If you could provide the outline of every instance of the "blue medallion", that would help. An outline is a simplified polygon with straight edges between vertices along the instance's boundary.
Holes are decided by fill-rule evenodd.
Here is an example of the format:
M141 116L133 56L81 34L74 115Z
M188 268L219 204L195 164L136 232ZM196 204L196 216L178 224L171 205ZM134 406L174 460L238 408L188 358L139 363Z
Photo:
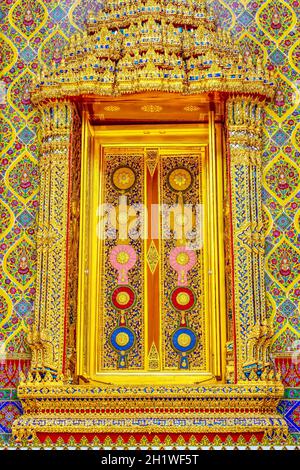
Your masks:
M127 327L118 327L112 332L110 340L113 348L117 351L120 352L125 352L129 350L133 345L135 340L135 336L133 331Z
M196 347L197 343L197 339L196 335L193 330L190 329L186 327L181 327L174 332L172 336L172 344L175 350L180 353L189 353Z

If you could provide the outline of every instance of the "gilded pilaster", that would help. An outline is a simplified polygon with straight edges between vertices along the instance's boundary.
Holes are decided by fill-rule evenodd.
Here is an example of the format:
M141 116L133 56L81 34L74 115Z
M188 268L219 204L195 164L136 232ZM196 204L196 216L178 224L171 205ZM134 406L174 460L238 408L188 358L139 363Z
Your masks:
M264 260L264 239L262 215L261 188L261 163L262 113L262 103L242 97L234 99L229 99L227 103L228 144L230 175L230 188L232 204L232 231L234 256L233 267L236 352L237 358L237 380L243 380L253 376L253 370L259 378L268 364L267 357L267 346L271 331L267 323L265 309Z
M67 289L66 278L69 230L69 196L70 190L72 125L76 110L71 103L55 101L41 107L42 125L40 170L41 176L38 230L37 293L35 307L35 321L32 330L29 334L28 340L33 352L32 369L49 369L59 373L63 372L65 357L65 331L67 304Z

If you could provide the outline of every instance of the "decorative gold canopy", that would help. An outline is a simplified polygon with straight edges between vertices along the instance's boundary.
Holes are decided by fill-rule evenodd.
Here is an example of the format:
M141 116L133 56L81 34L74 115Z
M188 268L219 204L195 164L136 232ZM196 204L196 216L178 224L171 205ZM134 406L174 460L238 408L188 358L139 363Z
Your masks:
M32 100L36 103L52 98L73 97L89 94L110 96L149 91L174 92L188 94L197 94L205 92L221 92L239 94L249 94L267 99L273 95L272 79L267 68L262 67L261 59L257 57L255 63L249 55L243 54L238 45L233 41L230 32L217 28L214 16L208 9L205 1L195 2L191 0L116 0L107 2L97 16L89 15L86 32L72 36L69 44L63 52L63 57L60 63L53 63L51 68L44 67L34 84Z

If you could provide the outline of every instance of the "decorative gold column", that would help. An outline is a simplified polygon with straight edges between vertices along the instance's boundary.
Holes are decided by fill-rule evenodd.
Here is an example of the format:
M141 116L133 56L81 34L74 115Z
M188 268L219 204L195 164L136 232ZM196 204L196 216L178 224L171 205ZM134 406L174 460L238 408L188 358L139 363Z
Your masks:
M257 101L241 97L227 100L227 134L229 164L232 232L233 256L233 272L232 287L234 292L233 305L234 310L236 369L235 377L238 381L259 378L267 378L269 373L268 347L272 331L266 320L264 273L264 246L265 242L262 215L261 186L262 121L263 102Z
M49 369L59 374L64 372L66 356L65 345L65 333L68 321L67 315L68 303L68 247L70 235L70 230L69 226L71 209L70 205L71 179L72 129L74 118L77 114L75 106L67 102L54 101L40 107L42 122L40 170L40 194L37 247L38 251L37 272L37 287L34 325L28 336L28 341L32 349L32 369Z

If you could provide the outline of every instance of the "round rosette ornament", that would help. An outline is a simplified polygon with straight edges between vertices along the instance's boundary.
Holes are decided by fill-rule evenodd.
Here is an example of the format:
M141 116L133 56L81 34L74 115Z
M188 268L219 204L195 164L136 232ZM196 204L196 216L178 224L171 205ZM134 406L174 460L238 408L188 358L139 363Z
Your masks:
M192 352L195 348L197 344L197 338L195 332L189 328L185 327L180 327L182 328L179 328L173 333L172 338L172 344L174 349L179 353L188 354Z
M197 260L196 253L192 250L191 250L184 246L180 246L182 247L177 247L172 249L169 258L171 267L177 272L178 276L178 286L187 286L187 274L195 265Z
M192 183L192 176L189 170L185 168L181 167L178 167L170 172L168 178L169 184L172 190L180 192L184 192L188 190L190 187Z
M130 167L126 166L120 166L113 172L112 179L112 183L114 187L118 190L122 192L125 192L129 190L135 183L136 177L134 171Z
M124 311L129 309L134 305L135 301L135 293L133 289L131 287L127 286L119 286L113 290L112 296L111 298L113 306L118 310Z
M176 287L171 294L170 300L172 305L176 310L181 311L187 311L191 309L192 309L195 304L195 296L193 292L190 288L186 287Z
M179 355L180 359L179 364L180 369L189 369L189 362L188 355L196 348L197 344L197 337L194 331L189 328L185 327L178 328L173 334L171 341L172 341L172 345L175 350Z
M118 245L113 247L110 253L109 257L111 264L118 272L118 284L123 285L128 283L128 271L133 268L136 262L137 258L136 252L132 246L128 245Z
M125 326L118 326L112 333L110 339L111 344L115 351L119 354L118 365L119 368L125 368L127 365L127 355L130 349L134 346L135 340L135 335L133 331L129 328Z
M133 347L135 339L135 336L133 331L127 327L117 327L112 333L110 339L112 346L117 352L121 353L125 353Z

